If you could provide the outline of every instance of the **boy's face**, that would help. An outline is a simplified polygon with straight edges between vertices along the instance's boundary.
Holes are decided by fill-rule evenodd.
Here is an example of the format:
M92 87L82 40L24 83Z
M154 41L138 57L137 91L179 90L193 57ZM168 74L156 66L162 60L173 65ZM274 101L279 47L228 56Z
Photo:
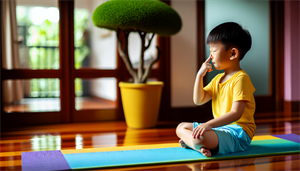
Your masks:
M230 64L231 51L229 50L232 48L230 48L226 51L225 52L225 47L223 45L220 41L216 41L218 42L213 42L209 44L211 59L212 57L212 62L214 66L214 68L218 70L222 70L228 68Z

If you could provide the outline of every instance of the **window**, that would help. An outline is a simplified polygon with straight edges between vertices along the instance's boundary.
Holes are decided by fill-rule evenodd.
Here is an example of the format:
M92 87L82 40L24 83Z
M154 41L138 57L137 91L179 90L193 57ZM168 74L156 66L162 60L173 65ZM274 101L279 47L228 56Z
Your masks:
M77 0L73 1L55 0L46 1L34 0L18 0L16 10L18 24L19 52L20 55L18 59L22 65L9 68L3 66L2 71L3 74L2 83L6 84L7 81L14 82L26 82L21 89L26 89L28 93L14 102L4 104L2 119L8 124L35 124L69 122L98 121L111 120L119 120L124 118L122 111L120 97L120 92L118 86L118 81L128 81L130 77L123 63L117 53L116 37L115 32L97 28L92 24L91 19L92 13L96 7L106 1L92 0L87 0L83 1ZM154 66L150 76L152 80L163 80L167 78L166 73L163 73L163 66L168 66L169 52L169 38L156 37L151 50L145 55L149 57L154 53L155 43L163 50L160 61ZM131 45L138 45L136 37L132 33ZM14 121L17 116L18 121ZM167 81L165 85L169 85Z

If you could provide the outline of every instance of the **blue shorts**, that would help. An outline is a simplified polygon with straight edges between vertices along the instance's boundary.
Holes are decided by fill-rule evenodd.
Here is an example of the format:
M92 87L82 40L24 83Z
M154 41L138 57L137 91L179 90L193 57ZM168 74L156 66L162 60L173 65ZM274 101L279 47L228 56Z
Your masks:
M227 125L219 127L213 128L212 128L216 133L218 137L219 142L218 153L216 154L226 154L235 152L244 151L250 148L251 140L247 133L238 125L236 124L230 124L232 125ZM194 129L199 125L203 123L201 123L193 122L193 129Z

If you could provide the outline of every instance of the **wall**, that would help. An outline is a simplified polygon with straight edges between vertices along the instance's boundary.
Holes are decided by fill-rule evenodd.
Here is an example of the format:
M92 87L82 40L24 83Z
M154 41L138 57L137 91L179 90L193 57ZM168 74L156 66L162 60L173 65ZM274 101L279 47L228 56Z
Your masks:
M284 101L300 101L300 64L300 36L299 32L300 28L300 1L294 1L286 0L284 4L285 6L285 12L284 16L285 22L284 29L285 31L284 36L284 85L285 89L284 90Z
M269 2L265 0L258 1L244 0L209 0L205 2L205 36L207 37L209 33L213 28L222 23L227 22L234 22L239 23L242 27L250 32L252 39L252 47L247 53L244 58L240 63L242 69L246 71L249 75L253 84L256 89L254 95L267 95L271 93L269 88L270 84L270 65L270 30L270 17ZM208 82L217 74L225 71L215 71L208 73ZM208 57L210 53L209 47L206 45L206 57Z
M88 10L90 15L87 28L90 32L90 38L91 48L90 61L89 65L91 68L102 69L116 69L116 33L112 31L106 29L102 29L95 27L92 21L92 15L95 9L101 4L108 0L84 0L86 1L79 0L75 0L75 8L79 8ZM103 98L114 101L116 98L116 89L117 91L116 82L116 78L100 78L98 79L94 79L90 80L91 82L91 86L90 90L93 96L97 96Z
M58 7L58 0L16 0L17 4L17 5L28 6L34 6L32 5L36 6L51 7Z
M196 47L197 43L197 34L196 25L197 27L196 9L197 5L195 0L188 0L184 1L180 0L171 0L171 7L177 11L181 17L183 26L179 33L171 37L171 107L186 107L195 106L192 100L194 81L198 69L197 66L197 51Z

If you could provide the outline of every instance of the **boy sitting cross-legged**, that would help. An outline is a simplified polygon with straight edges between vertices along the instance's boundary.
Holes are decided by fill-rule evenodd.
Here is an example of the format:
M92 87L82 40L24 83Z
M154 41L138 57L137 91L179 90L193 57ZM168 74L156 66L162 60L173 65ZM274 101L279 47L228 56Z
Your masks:
M255 89L248 75L240 66L240 61L250 49L252 41L250 33L242 28L238 23L231 22L221 24L213 29L207 37L207 43L210 49L210 56L202 65L197 74L194 87L193 98L195 105L201 105L212 100L212 108L214 119L208 121L204 123L199 123L195 122L191 123L184 122L177 125L176 134L180 139L179 141L182 147L191 148L200 152L207 157L217 154L224 154L247 150L250 146L256 127L253 116L255 111L255 102L253 94ZM213 71L213 67L218 70L224 70L224 73L216 75L209 84L203 88L203 78L207 72Z

